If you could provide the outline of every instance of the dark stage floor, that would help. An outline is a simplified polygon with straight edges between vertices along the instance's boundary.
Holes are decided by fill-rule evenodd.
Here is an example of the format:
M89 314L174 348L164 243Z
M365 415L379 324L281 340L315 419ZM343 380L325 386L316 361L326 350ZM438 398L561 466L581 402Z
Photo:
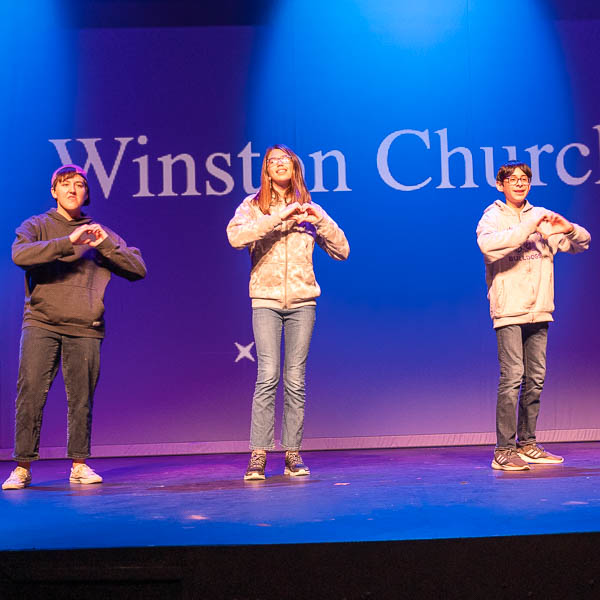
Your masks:
M265 482L244 482L242 478L247 460L247 455L207 455L97 459L89 462L105 478L104 484L85 486L68 483L68 461L42 461L33 465L33 485L25 490L0 492L0 550L278 544L443 539L600 531L600 447L599 443L553 444L549 449L566 457L564 465L532 467L532 471L516 473L499 472L490 469L491 447L468 447L312 452L302 453L313 474L307 478L283 477L283 454L270 453ZM2 461L0 478L5 479L13 465Z

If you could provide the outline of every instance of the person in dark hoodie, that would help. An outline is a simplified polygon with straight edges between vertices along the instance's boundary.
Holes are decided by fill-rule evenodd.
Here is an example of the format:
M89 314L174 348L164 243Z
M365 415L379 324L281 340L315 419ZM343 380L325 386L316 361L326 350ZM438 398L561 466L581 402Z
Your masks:
M69 480L74 483L89 484L102 482L102 477L84 463L90 454L93 397L99 374L101 342L104 336L104 292L113 273L131 281L142 279L146 274L146 268L139 249L127 246L123 239L82 212L82 208L89 204L89 192L86 172L78 165L65 165L54 172L51 178L51 193L58 205L42 215L33 216L18 227L12 249L13 262L25 270L25 302L17 388L14 459L19 463L2 486L3 490L23 488L31 484L31 462L39 458L39 445L43 410L48 392L57 372L61 359L68 404L68 430L67 457L73 461Z
M563 457L551 453L537 443L536 428L540 405L540 398L545 379L548 326L553 319L554 303L554 257L557 252L578 253L588 249L591 237L587 230L556 213L541 207L532 206L527 200L531 185L532 171L527 164L517 161L509 161L500 167L496 179L496 189L504 195L504 201L498 200L486 208L477 228L477 242L484 256L491 319L496 332L500 373L497 396L496 419L497 442L491 466L494 470L523 471L530 469L529 463L546 464L558 464L563 462Z

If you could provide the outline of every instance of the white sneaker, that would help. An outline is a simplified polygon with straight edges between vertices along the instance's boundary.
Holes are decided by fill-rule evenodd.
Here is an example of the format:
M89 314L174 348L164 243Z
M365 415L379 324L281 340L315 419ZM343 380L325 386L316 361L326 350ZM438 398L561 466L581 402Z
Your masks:
M87 465L84 463L78 463L71 468L70 479L68 480L72 483L88 484L101 483L104 479Z
M23 467L17 466L11 473L8 479L3 483L2 488L3 490L18 489L22 489L30 485L32 479L30 470Z

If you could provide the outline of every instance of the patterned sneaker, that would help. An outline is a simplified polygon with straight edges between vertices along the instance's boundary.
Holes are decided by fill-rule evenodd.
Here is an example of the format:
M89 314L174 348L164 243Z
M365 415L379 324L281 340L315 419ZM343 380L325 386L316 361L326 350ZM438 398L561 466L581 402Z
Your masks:
M564 458L546 451L542 446L535 443L531 443L521 447L517 448L518 455L523 460L529 463L548 464L558 464L564 462Z
M285 464L284 475L297 476L302 476L309 475L310 471L308 467L304 464L299 452L297 451L286 451L285 460Z
M492 468L497 470L514 471L521 471L530 469L529 465L520 457L515 448L509 448L507 449L496 449L494 453L494 458L491 464Z
M30 470L23 467L17 466L11 473L8 479L3 483L2 488L3 490L18 489L22 489L30 485L32 479Z
M69 481L72 483L88 484L101 483L104 479L87 465L84 463L76 463L71 469Z
M244 476L244 480L265 480L266 452L253 451L251 455L249 463L246 472Z

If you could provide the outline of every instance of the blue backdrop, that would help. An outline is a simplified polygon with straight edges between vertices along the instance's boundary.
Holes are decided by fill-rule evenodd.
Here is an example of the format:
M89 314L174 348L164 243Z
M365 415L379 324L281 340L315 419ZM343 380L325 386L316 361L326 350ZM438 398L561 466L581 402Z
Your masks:
M317 249L315 272L323 290L308 368L307 447L493 442L497 366L495 342L487 305L483 261L475 241L475 226L485 207L499 197L492 180L499 165L513 157L532 164L534 175L530 201L559 212L595 233L599 219L600 147L599 81L600 20L555 13L547 2L462 0L382 1L354 0L344 2L278 1L258 25L170 27L80 27L54 2L46 12L15 8L12 21L3 24L2 73L7 93L2 101L4 214L0 227L0 338L0 451L8 457L12 443L14 393L23 296L23 274L9 261L14 229L24 218L50 208L49 175L62 161L84 164L90 173L92 215L142 250L150 271L147 280L134 284L114 279L107 294L107 328L101 380L96 397L94 442L97 454L185 451L240 450L246 447L256 363L239 356L235 343L251 345L248 255L229 248L224 230L236 207L258 185L263 148L285 142L300 154L313 196L345 230L352 250L348 262L337 264ZM600 427L598 351L598 254L593 248L581 256L559 256L556 263L556 322L550 330L548 375L539 425L546 439L599 439ZM60 455L65 442L65 402L60 380L50 394L42 440L47 455Z

